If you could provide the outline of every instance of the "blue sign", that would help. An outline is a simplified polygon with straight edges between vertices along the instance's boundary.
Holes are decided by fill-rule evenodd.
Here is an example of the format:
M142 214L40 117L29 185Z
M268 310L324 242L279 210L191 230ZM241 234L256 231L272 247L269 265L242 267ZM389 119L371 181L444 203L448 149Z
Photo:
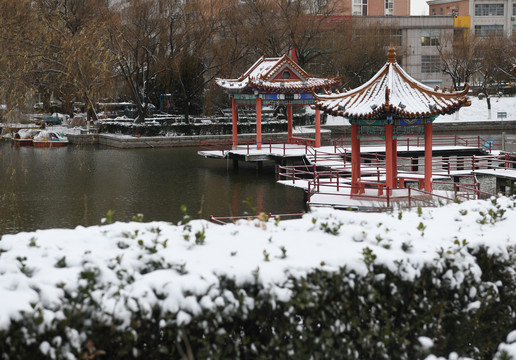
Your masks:
M488 148L492 148L494 145L494 140L485 140L484 143L484 147Z

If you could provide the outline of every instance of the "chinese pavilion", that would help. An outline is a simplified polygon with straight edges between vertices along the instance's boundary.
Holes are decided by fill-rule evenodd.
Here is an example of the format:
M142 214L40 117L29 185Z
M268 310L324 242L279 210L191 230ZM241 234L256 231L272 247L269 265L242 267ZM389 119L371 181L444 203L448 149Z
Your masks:
M267 58L263 56L243 74L238 79L228 79L216 78L216 84L227 91L232 101L232 124L233 146L238 146L237 113L236 106L256 106L256 141L257 149L261 149L262 139L261 126L262 106L287 106L288 134L288 143L296 142L293 136L293 106L303 106L315 104L314 94L340 84L340 78L316 78L311 76L295 63L290 57L285 54L281 57L273 58ZM320 146L320 111L316 109L316 133L314 143L315 148Z
M352 193L359 193L362 186L360 164L360 138L366 136L379 136L385 138L386 172L386 181L385 186L390 189L404 187L403 180L398 178L397 169L397 138L402 135L413 135L424 136L425 151L424 174L424 191L432 192L432 122L441 114L450 114L456 112L461 107L470 105L467 95L469 88L467 83L464 90L460 92L444 89L432 89L420 83L408 75L397 63L395 50L392 44L388 53L387 63L367 82L361 86L343 93L323 95L316 95L316 108L331 114L347 118L351 124L352 150Z

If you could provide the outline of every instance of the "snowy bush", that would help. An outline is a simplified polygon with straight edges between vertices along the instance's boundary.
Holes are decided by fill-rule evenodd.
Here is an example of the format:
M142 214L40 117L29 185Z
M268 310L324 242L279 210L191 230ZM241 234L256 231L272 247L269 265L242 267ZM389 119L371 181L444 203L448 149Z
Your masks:
M266 217L220 226L185 217L182 224L152 223L119 223L69 230L50 230L4 236L0 241L0 297L3 303L0 313L0 352L3 359L280 359L509 359L515 355L516 303L515 273L516 253L513 230L516 213L514 199L494 198L488 201L475 201L397 214L367 214L321 210L305 215L303 219L280 222Z

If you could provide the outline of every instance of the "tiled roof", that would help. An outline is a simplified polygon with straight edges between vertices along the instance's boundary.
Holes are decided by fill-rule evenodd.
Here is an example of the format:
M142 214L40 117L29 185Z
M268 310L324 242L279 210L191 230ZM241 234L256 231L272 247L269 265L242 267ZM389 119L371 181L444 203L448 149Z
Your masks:
M412 78L398 65L393 47L391 46L387 62L368 82L357 88L341 93L334 93L326 95L316 95L316 107L333 115L339 115L347 118L370 119L385 119L388 114L400 118L423 118L443 114L449 114L455 112L461 107L470 105L467 95L470 85L466 84L465 90L458 92L445 90L432 89Z
M340 78L332 78L328 79L322 78L316 78L307 73L288 56L286 54L281 57L275 58L267 58L263 56L243 74L238 79L230 79L216 78L215 80L217 85L228 90L237 92L248 88L257 89L263 91L280 92L284 93L304 91L310 91L321 88L326 89L340 84ZM277 77L280 71L286 67L286 66L296 74L299 80L287 79L278 79Z

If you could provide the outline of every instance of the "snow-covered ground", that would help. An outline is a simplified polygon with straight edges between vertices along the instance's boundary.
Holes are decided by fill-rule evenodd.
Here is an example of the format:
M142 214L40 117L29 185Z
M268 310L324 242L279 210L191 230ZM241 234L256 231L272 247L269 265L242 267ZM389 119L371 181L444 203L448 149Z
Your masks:
M470 99L472 104L468 107L464 107L459 110L457 114L439 116L434 123L453 122L488 121L499 121L497 117L497 112L506 112L508 117L500 121L508 120L516 120L516 97L505 97L491 96L491 114L490 116L485 99L479 100L479 98L471 96ZM345 119L341 117L328 116L327 125L349 125L349 122Z
M290 291L286 282L288 276L301 277L317 268L329 271L345 266L358 274L366 274L367 268L364 258L364 249L369 247L376 256L375 263L383 265L410 281L417 277L425 264L435 264L438 253L444 250L452 257L458 269L448 280L457 285L465 278L463 271L480 278L481 271L470 252L465 251L460 242L466 238L469 249L485 245L491 253L504 257L515 243L516 199L502 197L494 201L472 201L435 208L391 214L387 213L374 214L318 209L297 220L253 219L223 226L200 220L193 220L187 225L175 225L164 222L140 223L136 222L67 229L54 229L3 236L0 241L0 329L8 328L12 320L21 319L23 311L32 312L34 303L43 308L44 322L65 316L58 308L65 290L73 293L85 280L79 280L81 271L96 271L105 291L93 293L95 299L105 311L124 321L135 304L119 299L138 299L142 309L150 309L155 305L172 312L179 311L177 322L188 323L196 314L228 302L220 296L218 275L225 275L240 284L256 279L280 301L289 300ZM516 357L516 333L509 333L503 348ZM191 294L207 294L198 303ZM503 217L496 217L500 208L507 209ZM148 271L149 267L157 267L156 271ZM157 299L156 290L163 296ZM475 306L475 296L470 301Z

